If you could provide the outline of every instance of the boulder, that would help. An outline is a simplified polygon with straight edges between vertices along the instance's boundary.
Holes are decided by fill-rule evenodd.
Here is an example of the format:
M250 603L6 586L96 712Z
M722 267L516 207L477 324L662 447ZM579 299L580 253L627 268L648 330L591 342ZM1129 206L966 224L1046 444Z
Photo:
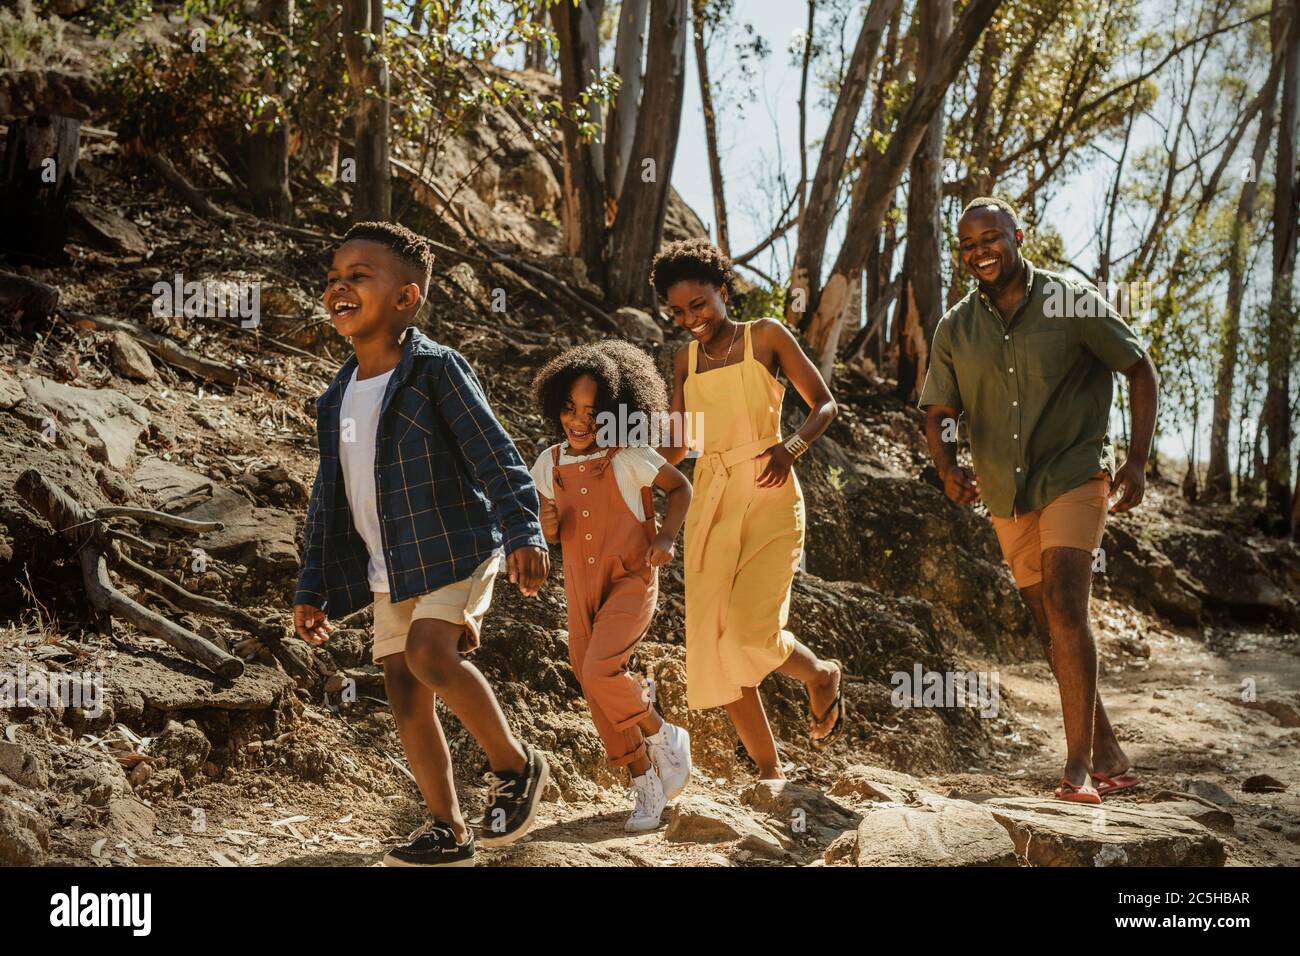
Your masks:
M0 375L0 409L5 410L13 408L25 400L26 393L19 380L15 375L6 372Z
M1157 805L1108 804L1100 807L1036 797L1012 797L986 801L979 806L1005 827L1014 842L1017 855L1028 865L1057 866L1223 866L1225 859L1224 846L1211 830L1181 814L1163 810Z
M1271 618L1286 619L1293 609L1286 592L1273 580L1255 548L1236 535L1178 524L1166 523L1153 528L1155 544L1181 570L1195 592L1205 604L1225 609L1232 617L1253 623Z
M86 447L92 457L119 471L129 470L137 440L149 425L150 417L146 410L124 395L114 390L82 388L62 384L42 377L24 379L23 385L30 407L53 418L57 427L67 431Z
M34 750L25 748L19 744L0 738L0 772L20 784L36 789L43 789L49 785L51 769L48 758Z
M913 478L858 475L846 502L861 558L862 580L885 595L909 597L932 604L936 624L965 650L1007 658L1030 658L1040 653L1027 610L1004 563L991 523L971 510L957 506L931 485ZM810 557L809 571L824 573Z
M854 765L844 770L827 791L830 796L846 797L858 802L916 803L922 795L934 795L919 780L907 774L883 768L863 765Z
M789 841L737 810L700 796L687 796L679 799L669 811L669 819L664 838L670 842L685 843L728 843L751 837L749 847L752 851L755 840L765 844L771 852L779 854L784 852Z
M631 307L624 307L616 310L611 316L619 326L626 338L634 342L641 343L651 342L661 344L665 341L662 327L649 312Z
M983 807L963 801L929 796L918 806L889 805L868 809L858 827L855 862L859 866L1014 866L1017 862L1016 848L1006 829Z
M24 801L13 796L0 795L0 865L11 866L37 866L43 864L49 849L49 837L48 826L34 807Z
M821 845L827 845L848 830L855 829L861 819L860 815L844 807L818 790L783 780L770 781L759 780L744 790L740 798L742 804L764 813L770 817L769 824L778 828L796 842L803 843L809 838Z
M1106 556L1106 570L1099 580L1108 588L1113 588L1142 605L1149 605L1156 613L1175 624L1196 626L1200 623L1203 606L1194 584L1163 552L1147 543L1137 518L1122 516L1108 521L1103 537L1102 547Z
M177 498L194 496L197 500L174 512L188 518L222 522L223 528L194 539L194 545L215 557L232 560L258 570L257 580L243 582L259 591L280 577L296 575L299 560L298 529L303 516L280 509L254 506L247 498L186 467L151 456L143 458L133 477L138 490L155 505Z
M149 753L166 758L168 768L177 769L186 781L193 779L206 762L212 746L204 734L192 721L186 725L174 720L169 720L162 734L152 740Z
M144 256L149 250L149 246L139 229L134 223L114 212L78 199L69 204L69 221L72 236L105 251L124 256Z

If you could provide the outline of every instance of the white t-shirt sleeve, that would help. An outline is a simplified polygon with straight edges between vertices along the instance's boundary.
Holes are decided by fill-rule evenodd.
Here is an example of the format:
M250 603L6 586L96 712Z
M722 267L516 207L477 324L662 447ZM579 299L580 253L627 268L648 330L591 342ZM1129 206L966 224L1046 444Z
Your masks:
M554 500L552 447L548 447L540 454L530 472L538 491L539 495Z
M613 470L622 496L635 516L640 520L646 520L641 492L644 487L652 485L662 465L666 463L666 459L654 449L647 446L631 446L623 449L615 458Z

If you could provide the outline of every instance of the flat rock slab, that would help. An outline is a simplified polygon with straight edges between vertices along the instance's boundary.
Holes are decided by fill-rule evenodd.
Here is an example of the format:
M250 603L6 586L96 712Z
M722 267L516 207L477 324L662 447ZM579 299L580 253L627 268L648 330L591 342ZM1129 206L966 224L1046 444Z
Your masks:
M1014 841L1018 856L1029 865L1056 866L1223 866L1225 859L1224 847L1212 830L1180 814L1162 809L1159 805L1106 804L1100 807L1034 797L1014 797L987 801L979 806L1005 827Z
M771 823L797 840L806 835L812 835L825 844L830 842L847 830L855 829L862 817L831 799L819 790L795 784L789 781L765 781L759 780L741 794L741 803L767 814Z
M183 466L151 456L142 459L132 478L139 490L157 506L169 500L190 495L210 486L211 495L175 513L196 520L221 521L223 530L206 533L194 539L195 544L216 557L238 557L250 546L254 547L259 558L277 567L296 569L298 565L297 518L282 509L256 507L244 497L207 477Z
M829 795L859 801L905 803L914 803L923 794L930 795L934 792L916 778L901 772L869 765L853 765L844 770L828 791Z
M242 711L265 710L277 705L294 687L292 679L282 672L254 662L247 664L243 674L227 685L196 666L178 659L163 661L150 654L141 654L129 657L119 656L105 677L106 691L113 696L131 696L138 694L146 706L166 712L211 708Z
M724 843L750 838L746 848L752 851L758 843L764 844L771 853L780 854L790 842L786 837L777 834L740 811L704 797L690 796L679 798L672 809L665 835L667 841L705 844Z
M926 802L918 806L885 805L868 810L857 829L856 863L860 866L1016 866L1018 861L1015 845L1005 826L979 805L938 797L927 797Z
M137 440L148 426L150 419L147 411L129 398L114 390L81 388L62 384L43 377L33 377L22 381L29 404L46 412L57 422L56 427L65 428L86 447L92 458L106 463L118 471L126 471L132 462Z

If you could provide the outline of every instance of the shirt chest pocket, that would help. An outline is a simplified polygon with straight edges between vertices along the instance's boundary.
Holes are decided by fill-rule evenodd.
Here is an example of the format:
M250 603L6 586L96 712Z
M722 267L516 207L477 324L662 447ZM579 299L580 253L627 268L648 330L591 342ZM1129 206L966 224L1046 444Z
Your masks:
M1025 336L1025 371L1030 377L1040 379L1053 379L1062 376L1072 362L1073 352L1069 336L1065 331L1031 332Z
M425 450L435 434L432 404L414 389L406 389L395 396L387 416L388 432L399 447Z

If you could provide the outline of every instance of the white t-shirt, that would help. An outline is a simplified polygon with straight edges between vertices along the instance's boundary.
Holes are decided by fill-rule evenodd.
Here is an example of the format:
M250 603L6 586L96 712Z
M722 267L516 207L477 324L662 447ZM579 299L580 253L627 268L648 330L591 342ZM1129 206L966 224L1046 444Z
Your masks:
M666 459L653 448L646 446L630 446L624 448L613 460L613 473L620 492L635 517L643 522L646 518L641 498L641 490L653 483L661 467L666 463ZM553 478L554 468L551 445L540 455L530 472L540 495L551 499L555 498ZM559 463L563 465L601 458L608 455L610 449L604 448L587 455L571 456L564 452L564 443L560 443Z
M369 553L367 572L370 589L375 592L389 592L378 509L375 476L376 442L380 409L385 390L393 371L359 381L355 369L341 399L339 452L346 494L355 527L365 543Z

